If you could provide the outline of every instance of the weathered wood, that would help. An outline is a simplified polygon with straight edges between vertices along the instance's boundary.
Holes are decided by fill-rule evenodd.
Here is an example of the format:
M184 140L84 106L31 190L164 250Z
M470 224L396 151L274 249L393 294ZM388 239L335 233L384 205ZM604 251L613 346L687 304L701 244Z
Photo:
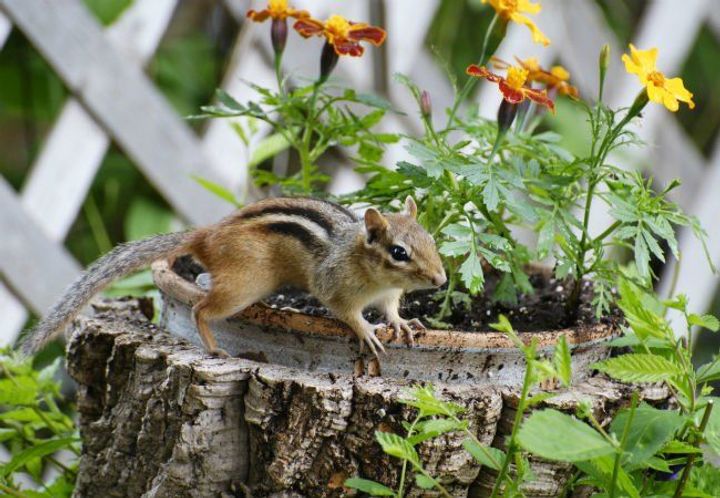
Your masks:
M95 306L96 316L78 319L68 347L68 370L78 383L78 404L83 448L76 496L171 497L236 496L245 488L254 496L343 497L353 494L341 485L346 478L358 475L397 487L400 469L399 461L384 454L374 439L375 431L403 432L403 422L413 421L415 412L399 401L413 381L308 371L240 359L216 360L180 339L165 334L147 321L133 301L107 301ZM451 385L435 383L438 394L465 407L469 427L482 443L502 447L517 403L517 391L472 383ZM451 433L421 444L418 450L425 468L442 482L454 497L487 496L494 474L480 468L462 447L463 434ZM588 400L603 423L630 398L631 388L602 379L592 378L540 405L572 412L580 399ZM570 474L569 467L532 459L533 470L542 480L527 486L528 497L554 496ZM652 403L667 398L667 390L648 387L641 396ZM407 496L428 496L427 492L416 488L411 477Z
M222 182L209 158L203 152L199 142L187 125L183 123L138 67L127 64L124 58L105 38L100 27L79 0L0 0L0 8L24 33L43 54L69 88L175 209L179 213L193 223L205 223L215 221L230 210L231 206L206 191L192 179L193 174L218 182ZM72 35L68 36L69 25Z
M14 191L4 178L0 178L0 231L2 238L0 245L0 270L6 282L25 303L37 312L43 312L56 300L64 289L80 273L80 267L65 249L47 238L43 231L23 209Z

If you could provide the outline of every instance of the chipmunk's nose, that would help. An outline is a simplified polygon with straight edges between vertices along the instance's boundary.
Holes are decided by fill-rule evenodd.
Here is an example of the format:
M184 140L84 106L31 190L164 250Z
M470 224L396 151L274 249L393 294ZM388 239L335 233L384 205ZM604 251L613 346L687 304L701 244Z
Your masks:
M437 287L441 287L447 280L446 276L444 271L440 271L442 272L433 276L432 279L433 284Z

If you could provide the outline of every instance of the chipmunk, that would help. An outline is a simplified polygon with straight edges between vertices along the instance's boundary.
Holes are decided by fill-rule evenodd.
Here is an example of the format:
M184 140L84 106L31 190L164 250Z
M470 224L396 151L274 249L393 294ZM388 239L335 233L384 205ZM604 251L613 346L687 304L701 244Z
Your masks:
M211 289L193 308L193 317L205 348L216 355L228 356L217 344L209 325L210 321L228 317L263 299L280 287L288 285L309 291L356 333L363 351L365 342L376 356L385 349L374 332L385 324L371 325L361 313L369 305L377 306L393 329L395 339L403 330L413 342L412 326L425 328L418 319L406 320L400 317L398 310L403 291L443 286L446 276L433 239L416 221L417 206L411 196L406 198L404 212L384 215L374 208L367 209L362 220L346 208L323 200L287 197L266 199L242 208L215 224L189 231L161 235L120 245L94 263L79 279L72 284L39 325L25 337L22 348L27 354L36 351L55 334L63 330L96 293L116 279L162 258L172 259L190 253L211 275Z

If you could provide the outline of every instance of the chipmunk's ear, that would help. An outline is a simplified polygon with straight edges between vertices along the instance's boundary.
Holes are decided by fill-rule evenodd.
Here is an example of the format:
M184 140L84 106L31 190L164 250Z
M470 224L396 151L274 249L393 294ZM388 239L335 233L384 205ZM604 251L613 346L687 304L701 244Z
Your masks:
M388 226L388 221L379 211L373 208L368 208L365 213L364 217L365 225L368 236L368 243L372 243L376 239L383 233L384 233Z
M417 214L417 206L412 196L407 196L405 202L405 214L413 218L416 218Z

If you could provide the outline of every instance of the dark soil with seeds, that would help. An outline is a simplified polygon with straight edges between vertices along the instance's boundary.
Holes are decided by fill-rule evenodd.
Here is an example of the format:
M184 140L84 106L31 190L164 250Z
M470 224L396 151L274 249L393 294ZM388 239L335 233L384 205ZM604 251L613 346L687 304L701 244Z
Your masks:
M469 308L461 304L453 307L451 315L444 320L453 330L474 331L480 332L490 330L489 324L497 322L498 315L502 314L506 315L516 330L524 332L545 331L580 325L592 325L598 322L612 324L619 322L620 315L617 310L609 316L596 319L591 305L592 293L592 283L588 281L584 282L581 297L581 302L576 319L569 319L565 309L565 303L571 289L569 285L550 276L544 272L538 271L530 275L530 280L535 290L535 293L520 295L516 304L506 304L493 301L491 297L499 279L499 275L495 273L487 273L484 294L473 298ZM264 300L265 304L277 309L288 309L315 316L330 316L329 311L308 293L294 289L286 288ZM442 290L417 291L407 294L401 306L400 315L406 318L419 318L429 326L428 319L436 315L441 307L441 300L444 295ZM173 268L184 279L194 282L204 268L187 256L177 259ZM373 323L381 321L380 315L372 309L365 313L366 318Z

